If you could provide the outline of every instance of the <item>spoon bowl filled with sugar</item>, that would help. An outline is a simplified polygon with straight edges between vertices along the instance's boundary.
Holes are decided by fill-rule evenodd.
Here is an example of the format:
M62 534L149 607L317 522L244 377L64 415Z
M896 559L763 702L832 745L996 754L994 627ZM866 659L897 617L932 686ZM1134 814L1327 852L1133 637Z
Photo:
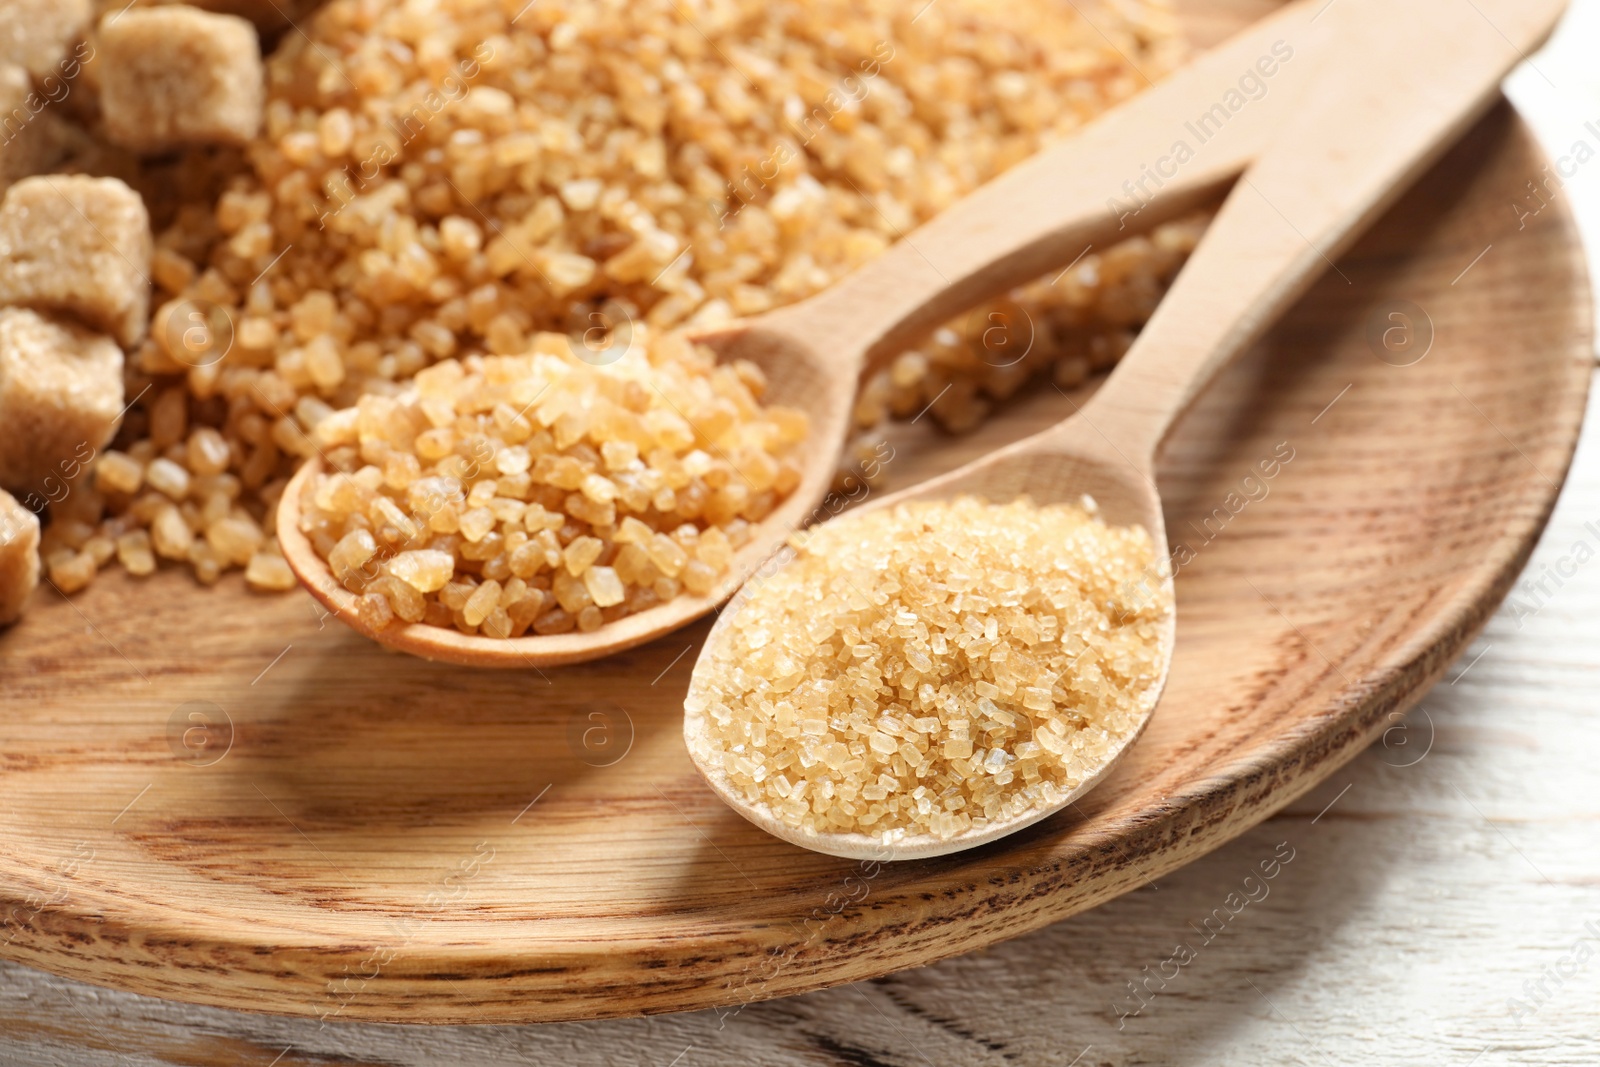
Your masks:
M684 742L712 790L745 818L780 838L819 852L861 859L920 859L977 847L1057 813L1110 773L1148 723L1165 685L1177 633L1173 583L1154 461L1168 430L1220 368L1251 345L1337 257L1496 98L1500 77L1547 34L1564 5L1500 0L1476 18L1464 0L1426 0L1395 11L1371 0L1346 0L1319 22L1330 37L1322 67L1287 126L1242 177L1132 349L1090 401L1057 427L799 534L756 572L717 620L696 663L685 707Z
M340 620L387 646L431 659L488 667L540 668L590 660L642 644L706 615L727 599L795 530L813 522L838 467L862 371L960 313L1120 236L1132 213L1147 228L1217 199L1286 117L1306 59L1274 67L1273 91L1234 117L1157 187L1146 184L1135 209L1108 210L1108 194L1119 194L1145 161L1166 156L1197 98L1221 97L1261 58L1312 48L1311 6L1300 2L1270 17L948 208L849 277L812 298L698 337L661 336L636 323L630 340L611 332L589 348L543 334L524 356L441 363L419 374L403 395L363 398L360 406L325 417L310 435L316 452L282 493L276 525L282 551L303 585ZM638 519L672 512L658 503L661 486L628 474L648 460L650 467L712 485L699 529L665 528ZM614 439L593 447L580 438L595 426ZM677 453L662 464L646 453L662 441Z

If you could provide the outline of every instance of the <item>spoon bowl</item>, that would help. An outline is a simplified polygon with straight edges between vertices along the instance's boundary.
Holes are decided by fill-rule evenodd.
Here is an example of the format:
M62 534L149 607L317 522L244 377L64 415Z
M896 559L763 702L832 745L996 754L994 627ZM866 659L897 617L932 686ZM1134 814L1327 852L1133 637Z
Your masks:
M714 611L796 529L821 516L812 514L829 488L842 443L817 449L805 459L800 484L761 522L752 525L751 537L737 552L712 594L700 597L685 591L670 601L608 623L594 632L493 638L421 623L396 623L377 631L362 622L354 606L358 595L341 584L301 530L301 497L327 465L315 456L297 470L282 495L277 514L277 532L282 553L303 585L327 610L360 633L391 648L432 660L495 668L541 668L583 662L641 645ZM749 359L768 375L768 399L804 411L810 422L810 439L817 443L843 442L855 384L834 374L813 349L765 325L763 320L706 337L707 342L728 353L727 358ZM768 316L774 320L807 306L799 304Z
M1255 342L1347 246L1497 97L1500 77L1547 34L1564 5L1557 0L1496 0L1479 20L1461 18L1460 0L1416 0L1397 13L1380 0L1348 0L1323 24L1339 35L1338 62L1327 65L1295 120L1239 181L1135 344L1088 405L1060 425L922 485L863 505L868 509L968 493L1001 504L1025 495L1040 505L1094 497L1108 525L1142 525L1157 547L1164 589L1173 592L1160 500L1153 476L1155 456L1168 430L1219 369ZM719 670L733 618L763 596L765 581L752 580L718 620L695 666L685 718L685 741L692 759L715 792L745 818L777 836L815 851L853 858L923 859L971 848L1021 829L1062 809L1108 774L1146 725L1165 685L1175 641L1175 609L1166 613L1158 676L1137 699L1143 717L1065 799L945 837L898 828L878 833L809 831L782 821L766 804L748 801L723 770L707 716L712 671Z
M1155 483L1080 416L1069 419L1052 430L998 451L975 463L895 493L863 502L851 515L912 502L974 496L1002 502L1026 495L1039 505L1080 503L1086 495L1109 526L1142 526L1151 536L1156 560L1168 557L1164 520ZM751 597L759 596L768 567L761 570L729 601L709 633L691 679L684 721L684 740L692 762L715 791L748 820L774 836L813 851L853 859L923 859L973 848L1009 835L1051 815L1098 785L1119 763L1145 729L1166 685L1176 629L1175 611L1165 613L1159 642L1164 651L1159 677L1139 695L1141 713L1134 729L1118 739L1106 759L1064 796L1058 805L1033 809L1014 819L975 826L949 837L904 833L889 838L865 833L823 833L785 823L764 806L747 803L721 766L705 713L695 710L706 680L702 667L708 651L726 640L732 621ZM1169 567L1148 575L1168 604L1173 602L1173 578ZM786 561L779 556L772 569Z

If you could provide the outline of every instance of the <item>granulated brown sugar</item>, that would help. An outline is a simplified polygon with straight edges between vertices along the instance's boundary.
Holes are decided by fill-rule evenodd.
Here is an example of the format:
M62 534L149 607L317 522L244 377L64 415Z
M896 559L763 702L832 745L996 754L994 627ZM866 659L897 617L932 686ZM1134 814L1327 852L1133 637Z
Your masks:
M759 403L764 381L753 365L723 366L676 334L653 339L641 328L625 355L601 370L575 357L563 335L538 335L532 355L445 360L419 372L411 388L396 397L371 396L316 423L311 440L333 468L306 483L300 526L341 584L361 595L355 607L365 625L378 630L395 621L432 623L495 637L586 631L687 592L706 596L756 523L799 483L800 470L788 455L806 434L804 415Z
M1110 527L1093 511L1075 505L988 504L966 496L952 501L910 503L845 516L795 537L796 558L745 588L703 652L685 708L706 724L694 755L746 800L793 827L815 832L949 837L1054 805L1095 772L1139 729L1152 707L1163 666L1170 603L1164 584L1153 597L1146 577L1160 571L1151 537L1140 527Z
M1119 101L1176 64L1181 48L1168 12L1154 1L1083 12L1045 0L1000 5L950 0L919 9L888 0L698 5L652 0L536 4L459 0L419 6L389 0L333 0L297 22L268 59L261 131L242 151L204 147L142 162L94 142L94 77L84 76L56 112L91 125L71 166L121 174L143 194L156 224L149 337L130 352L129 410L106 475L72 493L45 534L46 552L72 545L86 523L143 572L149 558L188 561L203 582L241 565L255 588L284 588L289 577L270 535L279 495L322 419L367 395L394 396L424 367L444 359L528 354L542 334L563 333L580 359L603 364L633 326L656 336L795 301L829 285L968 191ZM868 433L887 415L920 412L954 431L969 428L1041 367L1068 385L1116 359L1193 242L1200 223L1190 220L1087 256L1054 285L1033 286L934 335L864 387L857 422ZM987 351L980 339L994 310L1028 319L1033 343L1021 360ZM577 522L556 537L605 539Z

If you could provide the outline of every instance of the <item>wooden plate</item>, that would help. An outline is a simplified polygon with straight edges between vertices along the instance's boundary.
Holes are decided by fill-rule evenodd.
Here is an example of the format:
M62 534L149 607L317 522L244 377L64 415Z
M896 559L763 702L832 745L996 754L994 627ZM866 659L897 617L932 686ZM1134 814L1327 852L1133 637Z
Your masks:
M1172 440L1163 473L1172 542L1186 546L1178 581L1180 637L1168 692L1145 736L1116 775L1071 811L975 853L903 865L857 864L805 852L762 834L716 801L689 765L679 735L681 699L704 625L610 661L546 673L474 672L388 654L328 619L303 594L255 598L234 581L204 592L175 572L137 583L112 573L70 602L46 589L25 623L0 637L0 954L73 977L154 995L260 1011L401 1022L499 1022L603 1017L743 1003L916 966L1024 932L1104 901L1219 845L1316 783L1389 726L1462 649L1512 582L1549 513L1578 432L1591 359L1589 297L1578 241L1559 202L1519 224L1517 204L1544 161L1504 106L1486 119L1260 347L1214 386ZM888 472L900 485L1058 418L1068 404L1046 385L973 438L939 441L921 424L900 435ZM1228 30L1236 5L1206 4L1212 34Z

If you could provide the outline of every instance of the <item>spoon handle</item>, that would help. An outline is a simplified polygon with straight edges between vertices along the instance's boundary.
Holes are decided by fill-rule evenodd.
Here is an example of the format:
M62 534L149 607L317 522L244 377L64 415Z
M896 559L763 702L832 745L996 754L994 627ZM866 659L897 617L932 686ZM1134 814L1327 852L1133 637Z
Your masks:
M1169 427L1219 369L1247 348L1328 269L1343 278L1335 261L1339 254L1498 98L1501 77L1544 39L1565 5L1564 0L1338 0L1321 22L1342 35L1294 115L1236 186L1131 350L1084 410L1084 419L1128 457L1149 464Z
M1072 135L1002 174L897 242L883 254L819 295L766 316L764 322L802 336L816 351L835 353L841 376L911 343L969 307L1067 263L1092 247L1102 247L1131 234L1134 217L1141 230L1214 199L1264 147L1276 127L1287 118L1287 103L1295 94L1290 85L1312 62L1300 49L1313 8L1303 0L1270 15ZM1241 104L1236 111L1207 112L1206 105L1226 99Z

